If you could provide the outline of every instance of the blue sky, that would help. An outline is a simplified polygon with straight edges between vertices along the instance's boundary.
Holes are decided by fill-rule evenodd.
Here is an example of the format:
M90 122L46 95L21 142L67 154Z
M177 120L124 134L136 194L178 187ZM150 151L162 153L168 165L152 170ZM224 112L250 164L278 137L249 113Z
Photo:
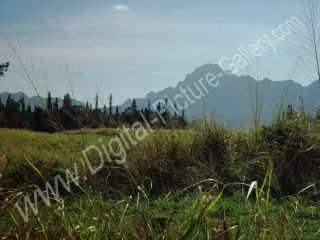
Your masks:
M62 96L66 92L72 92L77 99L84 101L92 101L95 94L99 93L101 105L106 101L111 91L116 105L120 104L128 98L143 97L150 91L157 91L170 86L174 86L197 67L207 63L217 63L221 57L235 55L238 46L254 42L285 21L292 11L294 2L285 0L274 0L264 1L260 0L198 1L171 1L167 0L161 1L82 1L6 0L0 0L0 38L9 40L28 67L39 91L44 96L49 89L54 96ZM262 76L277 80L292 79L304 85L308 84L313 80L294 71L294 60L285 52L285 41L278 46L277 54L270 50L256 61L262 66ZM30 95L35 95L32 85L20 76L18 67L5 43L0 45L2 54L0 60L11 60L12 65L6 77L0 81L0 91L23 91ZM257 64L253 63L237 74L254 75Z

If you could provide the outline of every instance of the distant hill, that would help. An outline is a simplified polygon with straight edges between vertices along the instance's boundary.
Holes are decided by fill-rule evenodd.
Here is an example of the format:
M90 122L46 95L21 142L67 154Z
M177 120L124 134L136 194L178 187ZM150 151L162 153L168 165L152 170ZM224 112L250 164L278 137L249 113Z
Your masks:
M28 97L27 95L21 92L16 92L18 93L10 93L12 98L13 98L17 101L22 95L24 95L26 106L30 105L33 111L35 105L42 107L44 103L46 107L46 98L37 96ZM2 92L4 93L0 93L0 96L3 103L5 103L8 97L9 93L7 92ZM74 105L85 105L81 102L79 101L72 99ZM59 107L62 107L63 103L63 99L59 98L58 99L58 103ZM55 100L55 97L52 97L52 102L56 101Z
M279 109L284 94L286 94L282 105L286 108L288 104L300 105L300 100L299 96L302 96L307 113L315 114L319 102L320 90L317 81L305 87L291 80L281 81L272 81L268 79L264 79L258 82L253 78L249 76L239 76L227 74L223 74L219 79L220 85L215 88L206 87L209 91L200 100L196 100L194 104L189 104L185 112L187 119L191 120L200 118L206 115L212 115L214 119L228 123L235 127L244 127L247 123L252 122L252 107L250 99L250 87L253 103L255 100L255 90L258 86L258 99L262 100L261 120L264 122L270 121L274 115ZM148 93L145 98L137 98L136 101L138 108L147 107L148 99L152 103L160 99L165 99L167 96L169 100L173 101L174 96L180 92L180 87L186 88L189 87L193 90L195 94L199 93L194 83L201 78L206 76L207 72L217 75L223 71L217 64L206 64L197 68L191 73L186 75L184 81L179 82L175 88L170 87L162 90L156 93L152 92ZM119 107L121 111L132 104L132 99L128 99ZM171 113L173 109L169 106Z
M269 79L265 79L258 81L249 76L237 76L224 73L219 79L219 86L215 88L209 87L205 80L203 84L207 86L208 93L201 88L205 95L198 100L194 100L193 104L189 103L185 111L185 115L188 120L198 119L208 115L222 122L231 124L234 127L245 127L247 123L252 122L252 107L251 102L255 102L255 96L256 88L258 88L258 98L262 101L261 118L262 122L269 122L279 110L284 95L283 105L286 109L288 104L292 104L297 107L299 106L301 101L300 96L302 97L307 112L311 114L315 115L317 108L319 107L320 93L319 83L316 81L305 87L291 80L279 81L272 81ZM150 92L143 98L136 98L136 101L138 109L144 108L148 106L148 99L152 104L161 99L163 102L166 97L173 103L174 96L180 93L180 87L186 89L189 87L197 96L199 92L195 86L195 83L199 84L198 80L204 77L209 73L217 75L223 71L217 64L206 64L197 68L191 73L187 74L184 80L177 83L176 87L169 87L157 92ZM29 97L25 95L26 104L30 104L33 109L35 105L41 105L38 96ZM129 99L118 107L121 112L131 105L133 100ZM22 92L10 94L17 100L23 94ZM8 93L0 93L2 101L6 101ZM83 105L81 101L73 100L74 105ZM59 107L61 107L63 100L59 98ZM173 113L173 109L169 103L169 111ZM41 98L45 104L47 98ZM179 99L181 105L184 100ZM250 91L252 100L250 102Z

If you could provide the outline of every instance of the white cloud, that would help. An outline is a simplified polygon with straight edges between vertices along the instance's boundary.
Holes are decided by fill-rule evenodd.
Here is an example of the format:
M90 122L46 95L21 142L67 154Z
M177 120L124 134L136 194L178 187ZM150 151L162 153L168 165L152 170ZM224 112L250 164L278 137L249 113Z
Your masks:
M115 11L121 11L128 10L128 6L124 4L115 4L113 7Z

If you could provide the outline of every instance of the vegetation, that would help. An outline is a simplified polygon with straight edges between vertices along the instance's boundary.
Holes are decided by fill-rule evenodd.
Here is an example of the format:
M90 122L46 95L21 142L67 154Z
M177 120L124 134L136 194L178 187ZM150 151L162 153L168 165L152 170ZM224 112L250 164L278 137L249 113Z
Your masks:
M297 113L288 118L281 118L272 124L248 131L230 130L218 124L206 122L203 127L186 130L172 130L158 129L135 145L130 145L124 166L113 162L105 165L101 171L91 177L85 162L81 160L81 152L87 145L107 143L113 136L120 136L122 130L109 128L72 130L54 134L40 133L24 130L1 129L0 134L0 144L6 157L2 158L1 196L2 200L0 225L4 238L49 239L59 238L74 239L265 239L315 239L319 234L319 212L320 146L319 121ZM37 216L31 216L29 222L24 222L14 205L18 201L22 201L25 195L33 196L31 192L37 188L44 189L44 183L48 180L53 186L55 175L64 173L66 169L74 170L74 163L78 164L79 184L73 183L71 192L63 191L60 201L54 201L49 208L42 202ZM129 134L135 136L135 130L131 129Z
M7 99L0 99L0 239L178 239L182 240L193 239L233 240L248 239L320 239L320 108L315 119L306 114L302 97L300 109L295 109L291 104L283 111L283 99L275 120L270 125L262 125L262 100L258 82L253 90L250 85L249 95L254 127L246 131L228 128L216 122L207 122L198 119L187 125L184 106L180 114L174 102L173 115L168 109L168 98L152 110L149 102L148 107L139 110L135 98L130 106L122 112L113 105L113 97L110 93L108 106L99 107L97 94L94 104L74 105L71 97L68 93L64 96L62 105L48 93L46 101L35 107L27 106L23 95L17 100L9 95ZM301 61L304 68L309 64L314 71L311 75L316 75L320 81L320 62L319 45L320 34L318 13L320 5L314 0L302 1L302 20L305 26L304 32L296 31L291 53ZM22 60L13 46L7 42L22 68L22 72L38 94L37 89ZM90 162L84 152L93 145L102 149L107 157L104 162L99 151L88 153ZM8 71L9 63L0 63L0 79ZM141 126L148 128L149 132L141 137L137 132ZM105 145L119 152L108 156ZM120 165L116 158L122 158L127 161ZM125 142L116 146L114 140ZM255 79L259 80L259 68ZM136 122L142 123L137 127Z
M9 128L31 129L37 131L42 131L52 133L58 131L74 129L79 129L82 127L94 128L109 127L118 127L124 124L132 126L136 121L145 122L141 115L155 128L185 128L187 123L184 117L184 109L179 117L177 108L173 117L167 109L167 103L164 107L159 103L156 111L151 110L150 103L147 108L138 110L135 99L133 101L131 107L120 113L118 106L113 114L112 99L112 95L110 95L109 102L109 111L107 111L107 107L104 105L103 109L98 108L98 96L96 96L96 102L94 110L91 105L87 102L85 106L79 105L73 105L71 97L68 93L64 96L63 105L60 109L57 97L53 103L50 91L45 103L42 103L42 106L35 106L33 111L30 105L26 106L23 94L17 102L9 94L5 103L0 99L0 127ZM158 120L154 123L150 123L154 119Z

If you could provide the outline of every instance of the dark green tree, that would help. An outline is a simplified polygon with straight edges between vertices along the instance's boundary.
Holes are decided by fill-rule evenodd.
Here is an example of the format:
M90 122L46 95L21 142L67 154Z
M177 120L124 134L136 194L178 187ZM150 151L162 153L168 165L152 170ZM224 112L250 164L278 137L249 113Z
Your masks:
M58 98L55 98L55 101L53 105L53 111L55 111L55 112L59 110Z
M320 109L317 109L316 115L316 119L320 119Z
M119 115L120 117L119 112L119 108L117 105L115 113L115 121L118 122L119 120Z
M132 117L132 123L136 121L137 119L137 106L135 98L134 98L131 106L132 114L131 112L132 116L131 119Z
M88 127L89 123L90 115L91 113L88 101L86 101L85 110L83 117L84 117L83 122L84 126Z
M52 111L53 110L52 103L51 94L49 90L47 98L47 109L48 111Z
M151 111L151 104L149 99L148 102L148 111Z
M18 101L17 103L11 96L11 94L9 94L7 99L5 108L4 109L4 116L7 124L9 128L19 128L19 118L20 112L19 110L20 106Z
M21 104L21 109L22 113L24 113L26 108L25 107L25 102L24 95L22 95L19 100L20 106Z
M147 121L150 122L151 111L151 107L150 100L148 100L148 105L146 109L145 107L145 110L144 115Z
M178 115L177 113L178 113L177 105L175 101L174 103L174 119L177 119Z
M27 112L30 113L32 112L30 104L27 106Z
M132 103L132 107L131 105L133 111L136 112L137 110L137 106L135 98L134 98Z
M166 123L168 123L168 122L170 118L170 114L168 110L168 99L166 96L165 100L165 104L163 108L162 116Z
M64 110L68 110L70 111L72 107L72 101L70 96L68 92L64 97L63 102L63 108Z
M105 104L104 105L103 109L103 113L106 117L107 113L107 108Z
M76 112L76 110L75 112L72 105L72 101L70 95L67 93L64 97L63 102L63 106L60 110L61 114L61 119L62 125L64 129L75 129L79 128L79 121L78 123L76 116L75 118Z
M112 95L110 92L109 103L109 117L113 116L112 115L112 98L113 100Z
M159 101L156 108L158 113L161 113L161 105Z
M11 94L9 94L7 98L6 105L7 107L8 105L12 99L11 96Z
M97 112L98 108L98 94L96 94L95 99L95 109Z
M86 105L85 109L88 110L89 110L89 105L88 101L86 101Z
M185 117L185 105L183 103L182 116L184 119Z

